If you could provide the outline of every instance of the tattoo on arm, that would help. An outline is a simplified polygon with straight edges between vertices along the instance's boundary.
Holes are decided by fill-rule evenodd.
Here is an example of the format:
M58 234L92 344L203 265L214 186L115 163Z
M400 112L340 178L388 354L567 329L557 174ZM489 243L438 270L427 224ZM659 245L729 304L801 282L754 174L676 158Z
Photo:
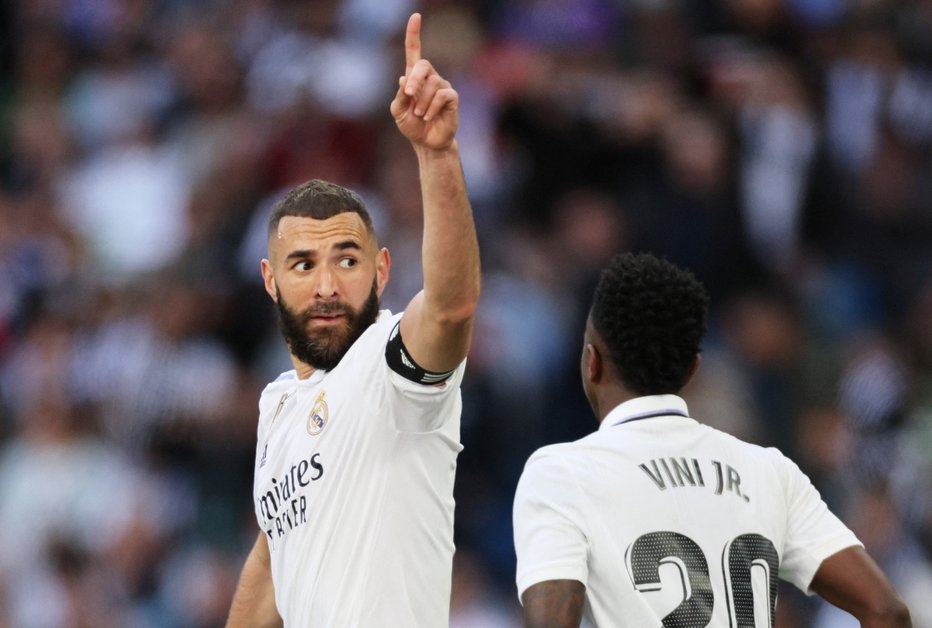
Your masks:
M522 596L526 628L578 628L581 621L585 596L585 588L583 584L575 580L554 580L536 584L529 588Z

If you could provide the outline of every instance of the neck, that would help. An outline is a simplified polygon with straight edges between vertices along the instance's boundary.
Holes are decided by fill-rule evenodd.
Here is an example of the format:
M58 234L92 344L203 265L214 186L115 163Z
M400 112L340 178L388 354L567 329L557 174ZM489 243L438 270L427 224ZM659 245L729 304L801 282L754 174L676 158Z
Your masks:
M615 408L625 402L640 396L632 393L623 387L617 386L610 386L603 390L596 391L595 400L593 404L593 408L599 425L603 422L606 416Z
M298 379L304 380L309 378L317 369L299 360L295 356L291 355L291 360L296 372Z

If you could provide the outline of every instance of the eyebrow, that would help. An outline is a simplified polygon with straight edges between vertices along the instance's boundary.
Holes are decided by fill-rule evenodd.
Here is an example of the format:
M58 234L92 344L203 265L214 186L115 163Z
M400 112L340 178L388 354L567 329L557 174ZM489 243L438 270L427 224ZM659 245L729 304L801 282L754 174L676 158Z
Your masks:
M307 259L314 260L317 256L316 250L300 249L291 252L286 256L286 260L297 259ZM333 248L339 251L350 250L362 250L362 248L358 242L352 240L348 240L335 244Z
M316 252L312 250L301 249L303 250L296 250L291 252L286 256L286 260L297 259L312 259L316 258Z
M358 242L352 240L348 240L339 243L334 246L335 249L340 250L346 250L351 249L358 250L362 250L362 248Z

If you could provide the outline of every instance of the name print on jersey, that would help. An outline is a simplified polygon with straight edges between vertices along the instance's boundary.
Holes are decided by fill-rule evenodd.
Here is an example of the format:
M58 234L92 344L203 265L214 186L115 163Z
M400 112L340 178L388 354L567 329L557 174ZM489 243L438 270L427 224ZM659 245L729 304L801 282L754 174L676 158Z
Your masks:
M280 478L272 478L269 486L257 499L258 511L263 518L262 526L270 541L283 536L288 532L307 522L307 500L302 490L313 482L320 480L324 473L324 467L320 460L320 453L315 453L310 458L301 460Z
M701 463L695 458L673 457L650 460L637 466L653 481L660 491L670 488L691 487L706 487ZM750 497L741 492L741 477L737 470L730 465L716 460L710 460L711 472L710 476L714 478L715 484L714 494L719 495L729 492L741 498L746 502L750 502Z

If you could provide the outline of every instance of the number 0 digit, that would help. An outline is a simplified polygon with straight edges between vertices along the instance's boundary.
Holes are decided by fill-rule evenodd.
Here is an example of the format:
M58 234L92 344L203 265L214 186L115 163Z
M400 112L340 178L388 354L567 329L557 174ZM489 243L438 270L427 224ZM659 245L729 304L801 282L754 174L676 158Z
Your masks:
M756 628L754 612L754 602L752 586L752 567L761 566L767 575L768 595L769 627L774 628L778 585L779 558L773 543L764 537L756 534L745 534L736 538L726 546L723 555L726 578L726 588L729 593L729 605L734 608L734 615L737 628Z

